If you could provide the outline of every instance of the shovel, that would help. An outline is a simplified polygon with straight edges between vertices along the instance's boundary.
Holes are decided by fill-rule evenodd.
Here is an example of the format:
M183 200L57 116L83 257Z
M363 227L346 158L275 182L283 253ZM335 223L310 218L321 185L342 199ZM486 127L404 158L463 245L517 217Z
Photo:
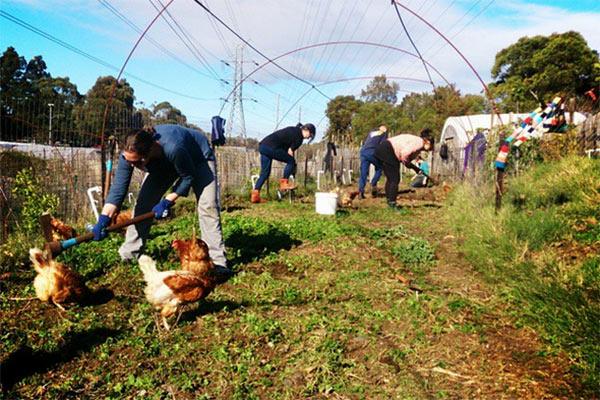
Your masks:
M40 217L43 233L53 257L59 255L64 250L68 248L93 239L94 234L91 232L60 242L55 241L51 241L50 219L51 219L50 214L45 213ZM113 232L130 225L146 220L154 218L155 214L154 212L149 212L112 225L106 228L106 232Z

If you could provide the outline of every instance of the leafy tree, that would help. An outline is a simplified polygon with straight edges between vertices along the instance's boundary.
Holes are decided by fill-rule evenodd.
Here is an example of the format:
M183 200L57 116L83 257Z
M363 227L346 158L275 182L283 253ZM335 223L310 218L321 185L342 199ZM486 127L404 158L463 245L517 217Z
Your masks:
M41 107L40 91L38 85L39 81L51 76L46 70L46 64L41 56L36 56L28 62L12 47L8 47L0 58L0 96L1 104L0 109L2 138L9 140L18 140L38 136L46 129L48 119L46 106Z
M495 96L502 100L502 109L507 111L528 110L536 107L538 103L535 96L541 101L550 101L557 93L567 97L583 97L584 92L600 83L600 65L598 52L590 48L580 33L570 31L561 34L555 33L549 36L523 37L516 43L500 51L496 56L494 65L492 69L492 76L495 80L491 86Z
M363 103L358 111L354 116L352 120L352 124L354 136L352 136L353 142L359 144L364 140L368 132L377 128L382 125L386 125L391 130L395 129L394 112L394 106L387 102L380 101L372 103L371 102Z
M24 57L18 55L13 46L7 48L0 58L0 98L4 106L16 99L23 99L23 90L22 86L24 81L24 77L25 69L27 65Z
M352 120L355 113L359 110L362 103L360 100L356 100L354 96L337 96L328 103L326 111L326 115L329 120L329 127L325 136L326 140L333 141L343 138L352 137Z
M412 93L404 97L400 105L395 108L395 114L397 125L393 130L398 132L411 133L418 133L427 127L432 130L435 136L440 134L444 123L448 117L453 116L475 114L489 112L489 107L487 101L483 96L470 94L463 97L453 86L437 86L433 93Z
M186 125L186 118L180 110L173 106L169 102L165 101L154 106L153 110L153 114L154 124L173 124Z
M107 76L103 77L99 77L91 89L86 93L86 102L100 102L105 105L111 93L112 87L116 80L113 76ZM110 104L116 108L121 108L132 109L135 98L134 95L134 90L125 79L121 79L117 84Z
M76 123L76 118L75 109L83 103L83 97L79 92L76 85L72 83L68 77L46 77L38 80L36 85L39 92L38 96L39 102L44 107L49 104L53 104L52 141L56 142L72 144L82 144L77 140L72 141L73 135L72 130ZM48 126L50 116L48 112L40 113L40 119L39 123Z
M76 112L80 136L79 140L85 145L98 144L101 140L100 136L102 129L105 111L108 100L111 93L112 87L116 80L114 76L99 77L93 87L89 90L85 96L85 101L81 106L77 107ZM117 84L110 105L104 132L105 136L116 134L119 135L133 127L142 127L142 115L136 111L133 105L135 99L134 90L125 79L121 79Z
M376 76L367 86L365 90L361 90L361 98L366 102L377 102L381 101L393 104L397 103L397 96L399 88L399 84L396 82L388 82L385 74L380 76Z

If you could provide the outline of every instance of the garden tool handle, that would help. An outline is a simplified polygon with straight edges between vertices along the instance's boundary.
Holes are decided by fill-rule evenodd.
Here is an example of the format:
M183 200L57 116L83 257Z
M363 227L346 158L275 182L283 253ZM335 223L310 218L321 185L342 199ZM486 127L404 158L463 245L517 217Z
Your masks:
M53 241L48 244L53 256L57 256L59 254L64 250L68 248L93 239L94 235L92 232L90 232L62 242ZM116 231L124 227L146 220L151 219L155 217L155 212L149 212L124 221L111 225L105 229L107 232L111 232Z
M430 175L426 174L423 171L422 174L430 180L433 185L437 185L438 184L437 180L433 179Z

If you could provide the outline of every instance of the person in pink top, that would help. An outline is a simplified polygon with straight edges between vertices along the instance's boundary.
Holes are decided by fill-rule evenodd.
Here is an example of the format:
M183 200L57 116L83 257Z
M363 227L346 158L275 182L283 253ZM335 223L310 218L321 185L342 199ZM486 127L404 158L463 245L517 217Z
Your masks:
M429 151L432 147L433 140L429 129L426 129L421 132L421 137L409 134L403 134L392 137L382 142L375 150L375 157L381 162L384 174L386 178L385 190L388 206L393 209L400 209L396 204L396 200L400 178L399 167L400 169L400 163L420 174L420 168L413 164L412 162L420 153L423 150Z

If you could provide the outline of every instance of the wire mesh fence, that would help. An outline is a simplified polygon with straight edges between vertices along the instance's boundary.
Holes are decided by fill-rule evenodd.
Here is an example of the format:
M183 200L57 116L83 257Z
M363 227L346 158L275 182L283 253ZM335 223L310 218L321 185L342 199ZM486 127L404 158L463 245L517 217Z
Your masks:
M41 183L43 192L57 196L60 201L57 216L71 222L95 219L93 209L102 206L101 190L92 190L102 186L103 163L100 145L104 111L102 104L83 105L63 104L45 104L23 101L13 104L0 103L0 242L6 241L8 235L18 227L22 202L22 193L18 193L15 180L19 171L29 168ZM338 147L334 152L323 143L301 146L296 155L297 167L294 176L297 185L315 185L320 190L330 190L336 186L355 183L360 174L359 148L350 146ZM221 192L247 193L260 171L260 155L256 149L239 146L224 146L216 149L217 163ZM477 180L487 165L482 159L468 154L464 148L449 148L447 157L442 159L437 146L429 159L432 175L447 181L467 180ZM108 112L105 127L105 137L112 136L118 138L129 129L143 127L143 119L140 112L126 108L112 107ZM600 156L600 114L588 119L579 130L581 153L590 156ZM286 165L274 161L271 173L271 191L275 189ZM143 178L143 173L138 170L131 181L129 201L134 201ZM117 146L115 158L119 151ZM111 158L105 154L105 159Z
M130 128L142 127L143 123L142 113L131 107L110 106L105 123L104 121L105 101L96 101L92 100L84 104L56 103L44 103L37 101L28 101L0 102L0 141L6 142L29 143L59 146L91 147L100 145L102 137L101 133L104 126L105 136L112 135L118 136Z
M584 154L588 157L600 157L600 113L599 113L587 118L580 126L578 132L578 137L582 154Z
M0 243L4 243L12 231L18 229L24 194L19 192L16 178L20 171L29 170L41 184L41 190L46 194L56 196L60 201L56 216L70 223L85 221L92 222L95 218L94 207L97 211L102 205L101 185L103 177L102 150L99 145L102 120L99 113L75 113L75 117L58 123L65 109L56 105L52 108L52 120L48 109L47 117L27 106L20 105L12 107L3 107L0 130ZM233 146L226 146L215 149L221 192L242 192L250 189L252 176L260 173L260 154L255 149ZM295 176L296 182L302 185L314 183L323 167L326 151L319 144L302 147L296 156L298 167ZM338 149L337 156L332 157L329 167L332 176L336 182L349 184L358 170L358 150L349 148ZM106 135L111 134L118 138L129 129L143 126L141 120L131 113L114 108L109 115L108 131ZM136 171L130 186L130 202L135 199L144 175L141 171ZM274 162L271 174L272 181L278 181L283 172L284 163ZM119 151L118 146L115 151L115 159Z

